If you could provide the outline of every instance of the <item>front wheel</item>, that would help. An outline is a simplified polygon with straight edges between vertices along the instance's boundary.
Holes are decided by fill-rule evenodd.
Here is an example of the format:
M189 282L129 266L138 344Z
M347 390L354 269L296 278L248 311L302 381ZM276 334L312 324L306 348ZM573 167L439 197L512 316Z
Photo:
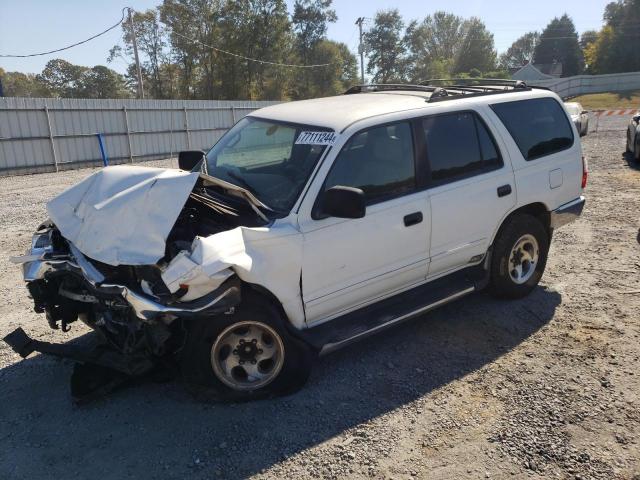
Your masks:
M548 233L542 224L536 217L525 214L512 216L501 229L495 241L491 263L491 277L490 290L494 295L506 298L520 298L527 295L538 285L545 268L549 246L549 237Z
M310 372L313 354L309 347L288 333L280 314L270 302L253 292L247 292L233 314L199 319L194 319L188 327L187 341L182 353L182 373L188 388L201 399L223 401L241 401L291 393L304 384Z

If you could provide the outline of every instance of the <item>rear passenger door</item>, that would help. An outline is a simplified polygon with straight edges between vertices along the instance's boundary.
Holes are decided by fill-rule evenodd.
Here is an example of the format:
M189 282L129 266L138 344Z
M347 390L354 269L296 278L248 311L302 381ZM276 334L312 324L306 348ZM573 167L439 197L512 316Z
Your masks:
M504 158L495 136L478 113L474 111L462 111L424 117L421 122L424 144L424 149L429 167L429 195L432 212L429 279L440 276L468 265L479 263L489 246L494 232L504 217L514 206L516 202L514 175L508 158Z

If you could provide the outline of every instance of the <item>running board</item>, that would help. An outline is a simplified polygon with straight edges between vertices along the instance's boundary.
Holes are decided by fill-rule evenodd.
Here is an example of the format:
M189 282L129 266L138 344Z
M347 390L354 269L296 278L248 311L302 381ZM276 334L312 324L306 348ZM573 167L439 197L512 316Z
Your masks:
M482 267L471 267L412 289L327 322L299 333L302 338L316 349L321 356L330 353L368 336L382 331L395 325L430 311L482 288L486 274Z

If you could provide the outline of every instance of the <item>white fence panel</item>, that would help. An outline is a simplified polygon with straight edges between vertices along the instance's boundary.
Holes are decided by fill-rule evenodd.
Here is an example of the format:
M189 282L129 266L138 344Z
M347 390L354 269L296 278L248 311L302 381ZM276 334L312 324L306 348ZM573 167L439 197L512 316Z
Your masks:
M556 93L563 98L569 98L581 95L593 93L629 91L640 89L640 72L628 72L626 73L600 75L582 75L571 77L543 80L528 80L526 83L533 86L542 86L548 88Z
M97 134L101 134L109 162L114 164L128 162L166 158L186 149L207 149L238 120L253 110L277 103L264 101L146 100L48 99L14 98L0 98L0 175L53 171L101 164L102 160Z

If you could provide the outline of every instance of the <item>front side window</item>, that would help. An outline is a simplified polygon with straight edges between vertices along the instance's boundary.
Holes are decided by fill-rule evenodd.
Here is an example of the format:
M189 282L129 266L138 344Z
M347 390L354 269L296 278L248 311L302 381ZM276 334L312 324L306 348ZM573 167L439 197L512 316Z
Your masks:
M486 172L501 167L503 163L495 143L483 122L478 119L476 115L470 112L460 112L450 114L438 115L425 118L422 122L425 138L426 149L431 171L431 179L436 184L446 183Z
M368 129L354 135L343 148L334 163L325 183L325 191L334 186L348 186L362 189L369 204L414 190L416 185L413 143L411 127L407 121L395 124Z
M491 105L492 109L503 123L513 138L525 159L529 161L570 148L574 141L573 132L565 112L557 101L552 98L539 98L533 99L501 103Z
M282 123L248 117L245 117L223 136L206 155L206 170L208 174L247 189L253 193L263 203L277 211L289 212L301 192L317 162L327 146L308 142L296 142L302 131L330 131L321 128Z

